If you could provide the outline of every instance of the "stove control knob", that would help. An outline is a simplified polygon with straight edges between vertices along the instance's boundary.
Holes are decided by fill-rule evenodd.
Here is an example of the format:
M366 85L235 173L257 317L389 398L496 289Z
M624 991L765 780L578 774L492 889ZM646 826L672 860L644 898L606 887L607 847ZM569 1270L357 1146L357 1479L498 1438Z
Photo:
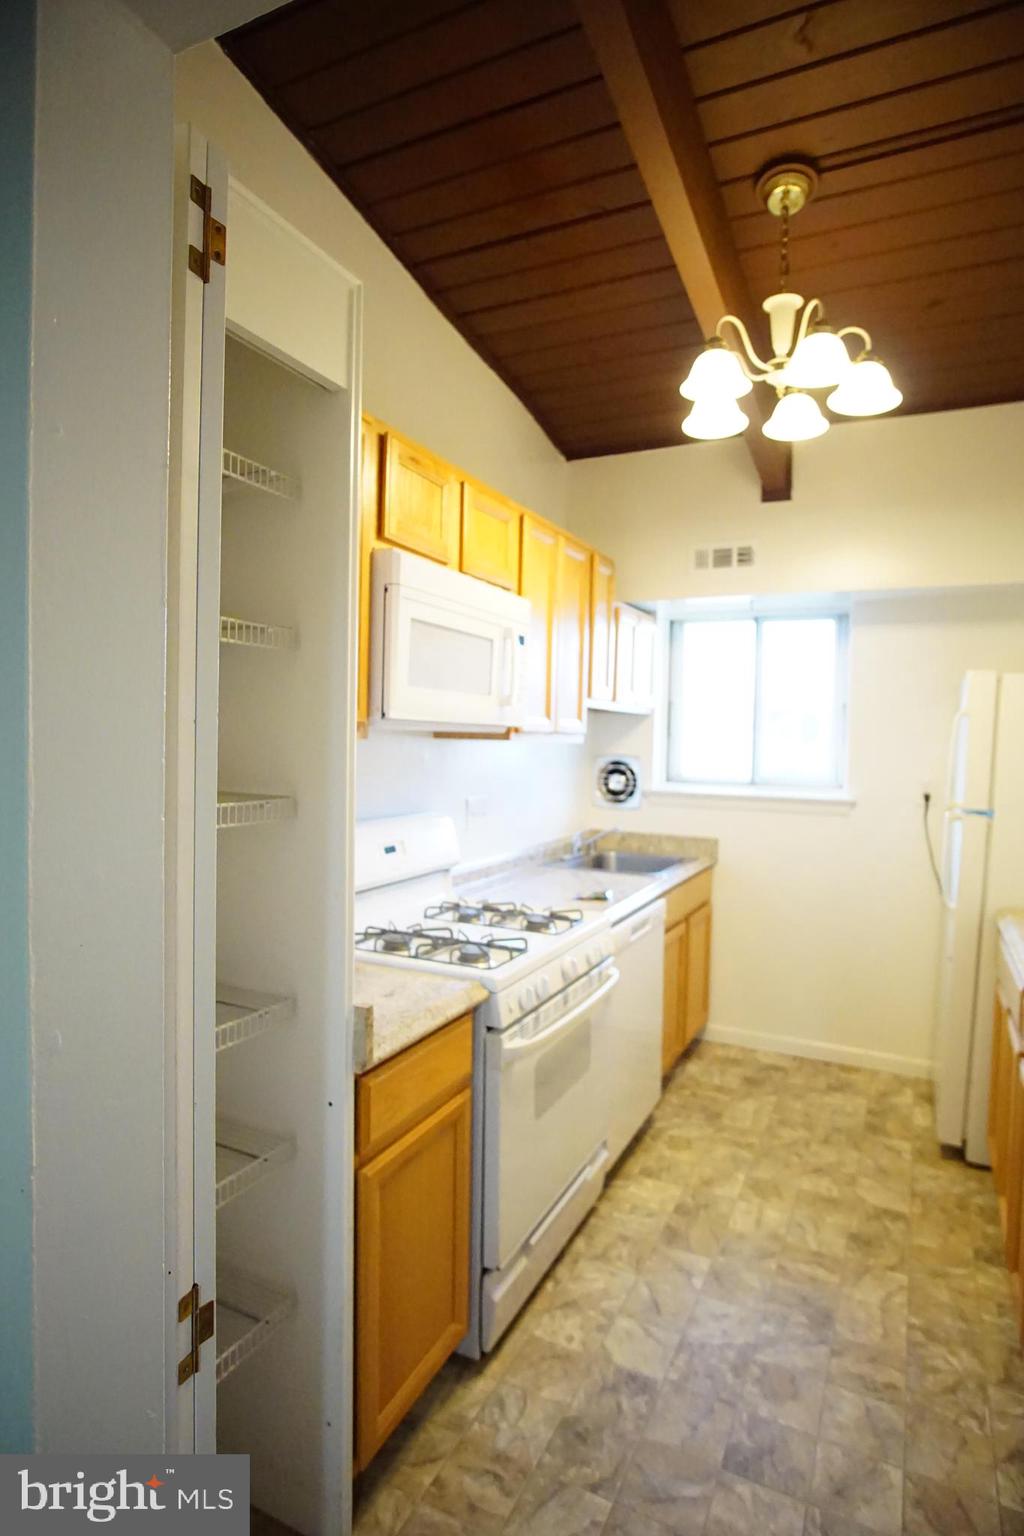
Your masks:
M570 957L563 961L562 968L562 974L564 979L568 982L575 978L579 972L579 960L574 957Z
M520 1009L524 1012L528 1011L535 1005L536 999L536 988L532 985L528 985L520 992L518 1001Z
M537 988L538 995L541 1000L545 1000L550 996L551 990L551 983L549 978L545 975L538 981Z

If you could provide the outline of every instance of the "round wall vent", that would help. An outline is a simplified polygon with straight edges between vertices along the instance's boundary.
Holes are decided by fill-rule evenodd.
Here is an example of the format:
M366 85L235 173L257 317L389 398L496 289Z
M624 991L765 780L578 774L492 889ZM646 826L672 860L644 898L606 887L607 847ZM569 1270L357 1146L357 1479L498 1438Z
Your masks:
M638 808L641 799L640 764L636 757L602 757L596 761L595 783L595 803L609 804L624 809Z

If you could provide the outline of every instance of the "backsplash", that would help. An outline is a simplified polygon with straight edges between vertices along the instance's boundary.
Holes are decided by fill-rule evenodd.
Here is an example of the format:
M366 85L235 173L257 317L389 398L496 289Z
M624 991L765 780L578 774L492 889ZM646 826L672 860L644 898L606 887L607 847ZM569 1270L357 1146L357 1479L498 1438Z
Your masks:
M357 820L427 811L452 816L458 831L462 860L476 861L511 853L565 836L578 828L589 799L588 750L578 741L529 735L505 741L439 740L425 734L373 732L357 745Z

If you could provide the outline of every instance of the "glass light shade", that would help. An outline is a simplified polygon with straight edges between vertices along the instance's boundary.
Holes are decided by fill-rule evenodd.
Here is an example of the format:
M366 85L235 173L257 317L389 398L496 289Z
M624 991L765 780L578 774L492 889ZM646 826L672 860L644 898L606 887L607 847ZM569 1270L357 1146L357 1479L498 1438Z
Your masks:
M751 382L744 373L736 354L720 341L714 341L707 344L694 361L686 378L680 386L680 395L691 401L714 399L736 400L748 394L752 388Z
M785 442L801 442L821 436L828 430L829 424L813 397L800 391L786 391L778 401L770 418L762 427L764 435L775 440Z
M741 433L749 424L749 419L733 400L720 396L712 399L705 399L695 404L682 423L682 431L692 438L702 440L712 440L728 438Z
M841 338L829 327L817 327L811 329L798 344L792 357L781 372L781 380L786 386L801 389L814 389L837 386L852 366L849 354Z
M830 410L840 415L859 417L879 415L894 409L902 402L903 395L894 385L887 367L878 359L869 355L852 364L838 386L827 398L826 403Z

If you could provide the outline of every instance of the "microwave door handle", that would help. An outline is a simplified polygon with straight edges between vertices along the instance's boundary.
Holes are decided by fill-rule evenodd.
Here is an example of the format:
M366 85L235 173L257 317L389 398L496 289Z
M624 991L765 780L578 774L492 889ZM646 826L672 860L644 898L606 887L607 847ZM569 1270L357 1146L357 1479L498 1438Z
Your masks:
M502 668L502 690L499 700L500 705L505 706L511 705L514 700L514 678L515 638L514 631L505 629L503 639Z
M613 990L619 980L619 971L613 967L607 979L601 986L567 1014L539 1034L523 1040L502 1043L502 1056L528 1056L546 1044L554 1037L569 1030L583 1015L590 1011Z

